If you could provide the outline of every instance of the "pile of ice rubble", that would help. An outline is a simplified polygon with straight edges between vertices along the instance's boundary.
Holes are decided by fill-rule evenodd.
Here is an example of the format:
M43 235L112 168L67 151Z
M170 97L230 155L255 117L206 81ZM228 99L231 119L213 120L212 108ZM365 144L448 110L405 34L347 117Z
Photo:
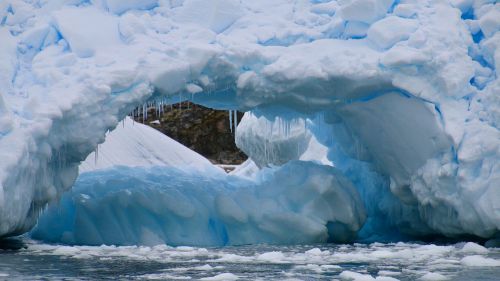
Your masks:
M122 198L118 195L127 191L142 193L156 185L159 192L184 203L172 206L172 214L193 215L185 224L200 222L198 214L203 217L205 231L219 236L212 241L228 243L320 241L353 238L355 234L364 239L394 239L406 235L473 235L489 239L497 237L500 227L500 81L496 70L500 64L500 4L493 0L457 0L395 1L387 0L297 1L177 0L7 1L0 2L0 224L0 235L18 235L33 227L46 204L59 198L72 186L78 175L78 166L104 139L106 132L116 127L125 116L143 104L161 104L186 99L219 109L250 111L236 130L236 142L262 170L257 177L213 176L210 171L198 172L111 168L108 173L96 172L95 182L84 175L74 189L90 188L109 181L109 191L95 194L97 200L106 200L110 190L110 209L153 197ZM124 229L133 233L123 238L136 242L148 237L167 239L154 231L158 214L152 211L145 218L139 213L121 226L139 220L144 222L146 229ZM282 240L276 232L288 230L291 224L299 231L294 241ZM92 237L92 216L87 216L85 235ZM86 214L105 213L100 205L85 210ZM188 212L195 200L207 211ZM247 221L241 233L229 224ZM68 232L67 241L78 241L78 233ZM171 182L153 185L149 176ZM137 191L124 187L137 180ZM113 185L112 175L125 185ZM253 192L248 200L241 198L245 192ZM205 186L208 198L197 190ZM177 237L171 241L183 241L180 229ZM273 206L261 207L269 198ZM168 160L156 158L151 165ZM296 223L304 219L307 229ZM80 205L68 208L76 213Z

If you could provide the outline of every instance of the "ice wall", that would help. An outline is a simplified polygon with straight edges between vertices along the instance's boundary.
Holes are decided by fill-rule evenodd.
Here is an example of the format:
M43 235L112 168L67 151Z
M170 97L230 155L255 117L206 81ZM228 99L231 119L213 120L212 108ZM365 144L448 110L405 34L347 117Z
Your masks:
M497 213L499 199L500 111L498 94L500 87L496 69L499 64L499 4L492 0L464 1L382 1L360 0L336 1L197 1L107 1L3 1L0 5L0 145L0 234L11 235L24 232L33 226L40 210L70 187L77 175L78 164L104 140L105 131L113 128L136 106L155 99L189 99L212 107L243 110L258 109L272 115L276 105L301 114L324 112L325 122L345 133L330 135L340 140L330 146L329 157L337 168L359 161L357 168L367 164L364 174L345 172L355 184L379 182L396 201L409 204L429 231L449 235L472 234L487 238L496 235L500 226L500 217ZM334 161L337 150L348 156ZM381 181L365 180L373 175Z
M203 173L196 169L182 170L175 167L159 166L149 168L118 166L108 169L84 173L80 176L72 190L63 195L61 202L50 207L40 220L32 233L33 238L51 242L90 245L154 245L158 244L210 246L254 244L259 243L282 244L327 242L332 241L351 241L364 222L365 214L360 198L352 183L333 168L308 162L293 161L276 170L267 170L260 173L258 181L251 181L238 177L207 172Z

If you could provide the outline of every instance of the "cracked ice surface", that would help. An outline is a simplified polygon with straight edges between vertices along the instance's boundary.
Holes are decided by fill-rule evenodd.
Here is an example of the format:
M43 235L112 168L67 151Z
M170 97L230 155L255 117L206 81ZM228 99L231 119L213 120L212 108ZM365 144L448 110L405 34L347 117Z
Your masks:
M223 109L258 110L270 115L280 115L275 105L300 114L324 113L325 127L332 128L329 141L324 130L312 131L329 148L328 157L355 185L362 194L380 189L411 211L417 221L407 224L409 232L439 233L451 236L465 234L492 238L499 230L500 140L500 84L496 70L500 64L499 4L494 1L379 1L361 0L339 1L250 1L223 0L147 1L107 1L3 1L0 5L0 160L0 235L11 235L25 232L33 226L42 208L70 188L78 174L78 164L104 140L105 134L138 105L157 98L191 99L196 102ZM389 204L373 206L365 199L366 209L379 209L388 220L404 213ZM248 140L248 149L258 148Z

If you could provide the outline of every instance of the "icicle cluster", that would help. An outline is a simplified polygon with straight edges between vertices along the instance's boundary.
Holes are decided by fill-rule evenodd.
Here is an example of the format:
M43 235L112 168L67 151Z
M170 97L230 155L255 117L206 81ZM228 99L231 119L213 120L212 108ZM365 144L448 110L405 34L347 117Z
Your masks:
M233 133L233 131L235 136L236 136L236 132L238 124L238 120L237 113L239 113L235 110L229 110L228 112L229 118L230 132Z

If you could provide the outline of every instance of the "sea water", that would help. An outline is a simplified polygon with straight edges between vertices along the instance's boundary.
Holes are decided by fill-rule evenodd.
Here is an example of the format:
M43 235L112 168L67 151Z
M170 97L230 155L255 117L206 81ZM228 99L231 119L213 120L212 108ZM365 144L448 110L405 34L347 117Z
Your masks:
M144 246L71 246L43 244L29 239L7 241L0 252L0 280L38 280L42 279L59 280L183 280L352 280L358 278L357 280L499 280L500 270L500 248L486 248L474 243L460 243L445 245L437 245L425 243L355 244L328 244L285 246L259 245L215 248L175 247L160 245L150 247Z

